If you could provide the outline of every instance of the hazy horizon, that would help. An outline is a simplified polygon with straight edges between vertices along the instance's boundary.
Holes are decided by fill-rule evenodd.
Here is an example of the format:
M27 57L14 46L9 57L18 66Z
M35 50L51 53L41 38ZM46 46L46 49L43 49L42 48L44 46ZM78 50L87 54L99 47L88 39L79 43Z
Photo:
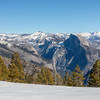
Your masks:
M84 33L92 33L90 34L95 33L100 33L99 31L91 32L58 32L54 33L56 32L51 32L39 31L33 31L35 32L27 33L22 33L24 32L20 33L15 33L17 32L13 33L9 33L11 32L6 33L2 32L4 33L0 33L1 34L33 34L37 32L39 32L49 34L55 34L59 33L64 34L71 34Z

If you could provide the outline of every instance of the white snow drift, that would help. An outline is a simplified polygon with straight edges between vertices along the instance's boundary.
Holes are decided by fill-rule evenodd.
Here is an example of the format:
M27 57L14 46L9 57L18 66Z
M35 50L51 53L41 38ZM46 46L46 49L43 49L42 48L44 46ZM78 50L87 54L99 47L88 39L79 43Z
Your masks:
M100 88L79 88L73 87L57 86L48 86L42 85L26 84L13 83L7 82L0 82L0 100L100 100Z

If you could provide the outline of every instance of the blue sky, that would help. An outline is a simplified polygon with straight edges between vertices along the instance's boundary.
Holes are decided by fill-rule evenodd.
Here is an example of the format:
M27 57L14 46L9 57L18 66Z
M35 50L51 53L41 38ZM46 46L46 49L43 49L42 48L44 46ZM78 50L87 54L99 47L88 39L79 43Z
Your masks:
M0 33L31 33L36 31L40 31L53 33L60 32L87 32L100 31L100 0L0 0Z

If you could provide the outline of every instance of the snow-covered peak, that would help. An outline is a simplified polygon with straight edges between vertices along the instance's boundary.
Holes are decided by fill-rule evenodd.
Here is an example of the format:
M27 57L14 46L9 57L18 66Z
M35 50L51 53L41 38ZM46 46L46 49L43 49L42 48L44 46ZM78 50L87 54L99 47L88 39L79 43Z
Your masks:
M62 33L58 33L54 34L60 37L64 36L66 34Z
M35 36L38 35L36 36L46 35L46 33L42 32L38 31L40 32L35 32L31 35Z
M91 34L94 36L99 37L100 37L100 32L95 32Z
M48 35L46 33L42 32L35 32L30 36L33 36L33 38L40 38L41 39L46 37Z
M92 34L88 32L84 32L86 33L82 32L80 33L76 33L76 34L81 36L87 39L89 39L90 38Z
M58 45L61 41L61 43L65 40L69 38L70 34L70 33L55 33L56 34L52 33L48 33L42 32L38 31L40 32L35 32L31 34L25 34L21 35L17 34L0 34L0 43L3 43L10 42L10 43L14 41L14 44L16 40L16 43L21 44L19 43L24 43L28 42L33 44L33 42L37 44L38 43L42 43L45 39L52 42L53 43L57 43ZM100 43L100 32L92 32L94 33L86 32L82 32L80 33L71 33L72 34L73 34L79 37L84 37L82 38L92 41L96 41L94 42Z
M75 34L81 35L81 36L86 38L89 39L91 37L100 37L100 32L95 32L91 33L87 32L83 33L85 32L80 32L82 33L77 33Z
M47 35L46 33L42 32L34 32L34 33L27 35L20 37L24 39L30 39L28 40L33 39L33 40L45 38Z

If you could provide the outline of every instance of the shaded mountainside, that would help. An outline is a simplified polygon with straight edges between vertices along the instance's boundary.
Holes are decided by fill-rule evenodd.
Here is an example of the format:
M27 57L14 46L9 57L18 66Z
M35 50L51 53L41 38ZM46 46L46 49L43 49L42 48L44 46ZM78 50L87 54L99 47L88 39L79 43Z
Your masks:
M17 51L20 55L22 60L32 65L33 64L35 64L39 66L44 66L54 69L54 67L56 67L57 72L58 72L63 76L66 71L71 71L74 69L76 65L79 65L81 69L82 70L86 73L90 70L91 70L93 64L96 60L100 58L100 45L98 41L94 40L93 36L98 37L99 40L99 36L97 35L92 34L81 34L82 33L74 34L61 34L63 33L52 34L48 33L48 34L41 32L35 32L37 33L20 35L8 34L0 34L0 55L2 56L10 59L12 54ZM25 68L26 72L28 69L28 72L32 73L32 68L34 67L28 67L29 65ZM56 66L52 66L53 65L54 65Z
M75 69L75 66L78 65L81 67L81 70L84 70L86 65L87 65L88 61L86 55L86 49L85 51L84 47L81 46L80 41L81 40L77 39L79 38L74 35L70 35L70 38L64 41L64 47L65 47L67 51L66 56L66 58L67 62L66 60L67 66L67 68L71 70Z

